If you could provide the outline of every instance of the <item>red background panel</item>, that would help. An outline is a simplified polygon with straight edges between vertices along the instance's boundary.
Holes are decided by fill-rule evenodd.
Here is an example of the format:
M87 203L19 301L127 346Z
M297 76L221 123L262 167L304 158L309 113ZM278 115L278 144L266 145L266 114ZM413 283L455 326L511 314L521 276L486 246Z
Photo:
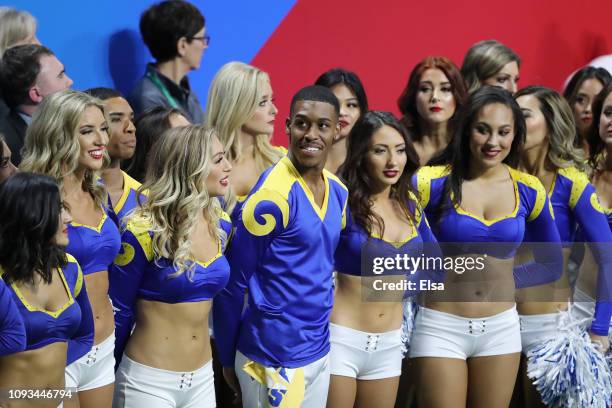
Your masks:
M512 48L522 58L520 88L531 84L541 84L560 90L568 74L597 56L612 52L611 0L568 1L564 0L463 1L452 0L426 1L398 0L299 0L251 63L270 73L279 112L274 142L283 145L287 143L283 128L292 95L301 87L313 83L322 72L333 67L343 67L354 71L361 77L367 92L371 109L389 110L397 114L396 102L414 65L428 55L443 55L449 57L460 67L465 53L472 44L483 39L496 39Z

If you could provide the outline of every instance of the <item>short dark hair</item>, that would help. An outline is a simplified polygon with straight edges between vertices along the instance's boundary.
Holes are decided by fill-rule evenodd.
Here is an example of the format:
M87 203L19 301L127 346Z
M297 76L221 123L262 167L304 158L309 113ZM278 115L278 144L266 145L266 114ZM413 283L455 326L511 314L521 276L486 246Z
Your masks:
M179 109L157 106L149 109L142 113L135 121L137 143L134 155L127 165L127 171L130 176L143 183L145 177L149 152L165 131L171 128L170 117L175 114L184 115Z
M292 117L294 113L294 106L299 101L315 101L328 103L333 106L337 115L339 115L340 108L338 99L329 88L319 85L311 85L301 89L292 97L290 108L290 116Z
M0 86L3 95L8 106L13 107L29 103L29 89L33 86L40 71L40 57L46 55L55 55L50 49L41 45L29 44L12 47L6 50L0 61Z
M335 68L327 71L320 75L314 84L330 88L341 84L346 86L356 95L362 115L368 111L368 103L366 94L362 83L356 73L340 68Z
M58 230L58 224L62 206L60 191L57 181L53 178L45 175L26 172L18 172L0 184L0 220L0 263L5 271L3 278L7 283L18 282L25 282L34 283L35 272L39 274L45 283L51 283L53 270L66 264L67 260L64 250L54 243L54 238Z
M177 43L180 38L187 37L188 41L205 26L205 18L197 7L186 1L178 0L168 0L155 4L150 7L141 15L140 24L140 30L142 37L150 52L157 62L163 62L171 60L177 56Z
M101 87L97 87L95 88L89 88L83 92L102 101L109 99L120 97L124 97L120 92L116 90L111 88Z

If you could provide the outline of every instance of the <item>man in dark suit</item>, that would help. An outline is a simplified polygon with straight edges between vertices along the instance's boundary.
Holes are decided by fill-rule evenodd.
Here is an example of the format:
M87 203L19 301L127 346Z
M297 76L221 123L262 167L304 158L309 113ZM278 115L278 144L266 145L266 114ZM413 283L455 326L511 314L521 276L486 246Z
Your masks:
M8 146L12 152L12 161L16 166L21 162L21 150L24 144L25 134L32 117L38 106L46 96L52 93L69 88L73 82L65 72L64 66L50 50L44 46L33 44L14 46L6 50L0 61L0 87L2 95L8 109L0 109L0 133L4 134Z

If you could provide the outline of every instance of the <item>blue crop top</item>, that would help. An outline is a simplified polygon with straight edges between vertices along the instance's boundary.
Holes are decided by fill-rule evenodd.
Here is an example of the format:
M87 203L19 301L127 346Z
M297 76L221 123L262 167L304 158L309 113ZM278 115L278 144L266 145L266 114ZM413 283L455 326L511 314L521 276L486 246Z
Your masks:
M2 279L0 279L0 356L16 353L25 350L26 346L26 334L24 324L18 309L13 300L13 296Z
M98 226L91 226L74 222L68 225L68 231L69 243L65 251L76 257L85 275L108 270L119 251L121 246L121 241L118 228L111 216L111 210L103 210L103 215Z
M591 332L602 335L607 335L612 315L611 293L612 281L612 236L604 210L599 203L594 187L589 183L587 175L574 167L557 169L549 197L554 210L555 222L560 234L564 246L568 247L576 240L588 242L599 268L596 311L594 320L591 327ZM528 230L525 238L530 238Z
M123 192L121 197L113 207L113 211L117 216L118 220L120 221L135 208L138 207L138 188L140 188L141 184L126 173L122 171L124 181L123 188ZM142 203L146 199L146 195L142 194L140 199Z
M458 205L452 205L450 197L444 197L444 186L450 172L450 166L424 166L415 175L421 205L431 222L433 232L439 242L467 243L460 249L467 253L486 253L495 257L505 259L514 257L519 246L524 242L549 243L539 246L533 253L535 261L514 267L514 275L517 288L537 285L554 281L560 278L563 270L562 256L559 233L554 222L552 209L544 188L540 181L534 176L506 167L514 184L515 207L510 214L490 220L470 214ZM448 205L449 209L441 215L437 212L442 205ZM482 243L495 243L496 245L478 245Z
M342 232L335 254L335 269L340 273L356 276L372 276L373 271L363 271L364 265L364 251L368 251L368 257L384 255L392 257L397 254L405 254L416 258L426 254L428 256L437 256L441 254L437 246L437 242L421 209L416 202L416 198L412 194L410 202L416 204L414 211L417 228L412 228L410 235L400 242L389 242L374 234L368 236L367 232L353 220L348 207L346 213L347 220L345 228ZM440 271L428 271L434 273L427 276L428 280L439 282L443 280L444 274ZM422 277L421 270L410 275L410 281L419 281ZM378 253L371 253L373 251Z
M67 254L68 262L65 267L59 269L59 274L69 298L67 302L56 311L43 310L29 304L15 284L10 285L14 300L25 327L27 343L25 350L37 349L56 342L68 342L67 365L78 359L87 353L93 345L94 333L94 324L91 308L83 280L83 275L79 266L74 257Z
M210 300L226 285L230 275L228 262L223 254L228 239L231 235L232 226L228 214L222 213L219 225L225 236L218 244L217 254L210 260L203 262L199 261L193 262L193 269L175 277L171 276L176 272L173 261L165 258L155 259L152 246L152 234L149 223L138 217L130 217L122 236L122 248L114 263L109 274L109 292L115 312L116 338L115 354L118 362L122 355L134 322L134 309L137 299L173 304L178 303L197 302Z

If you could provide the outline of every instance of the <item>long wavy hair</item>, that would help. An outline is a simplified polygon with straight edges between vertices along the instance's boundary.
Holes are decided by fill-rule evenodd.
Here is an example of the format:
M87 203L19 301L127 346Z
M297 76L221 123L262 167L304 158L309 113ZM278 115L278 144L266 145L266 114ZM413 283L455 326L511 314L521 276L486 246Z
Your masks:
M205 181L210 172L212 161L212 142L216 136L216 132L203 126L192 125L167 130L153 148L150 154L145 180L139 190L141 194L148 189L148 197L135 212L133 216L143 220L150 226L153 233L152 245L155 259L166 258L172 260L177 272L171 276L178 276L187 271L189 279L193 278L193 256L191 252L191 235L196 225L196 218L202 214L207 222L212 236L220 240L226 239L225 234L218 226L221 211L219 200L209 195L205 185Z
M449 177L445 181L445 197L452 197L452 205L460 205L462 198L462 193L461 189L463 181L467 179L472 158L469 146L473 124L479 112L486 106L492 104L500 104L510 108L513 114L514 126L514 136L509 153L503 161L507 165L514 168L518 166L521 151L526 135L526 124L521 109L508 91L492 86L483 86L470 95L466 104L460 111L458 125L449 145L445 150L443 163L449 165L451 170ZM451 207L443 204L432 218L440 220L441 213Z
M593 103L593 121L588 134L587 139L589 146L589 157L588 164L593 170L597 170L604 157L605 151L605 144L599 133L599 127L605 99L612 93L612 82L608 82L596 97Z
M529 86L518 91L514 96L515 100L521 96L532 95L538 100L540 109L544 117L547 126L549 142L548 146L547 159L552 166L556 169L574 166L583 171L585 168L585 163L586 159L584 151L574 145L576 130L575 123L572 110L566 100L557 92L549 88L541 86Z
M64 179L75 172L79 166L80 145L78 139L78 127L85 110L91 107L96 107L104 114L103 106L100 101L82 92L70 90L64 90L47 96L34 114L32 122L27 129L24 147L25 154L20 165L21 170L44 174L54 177L62 187ZM82 186L83 191L89 192L97 206L106 206L106 191L103 185L97 182L100 178L100 171L86 170ZM109 157L105 151L104 160L106 166L109 162Z
M416 97L419 90L419 83L424 72L429 69L440 69L449 80L456 106L455 111L449 120L447 126L449 134L451 135L457 118L457 113L464 104L467 98L467 91L462 76L457 67L452 61L445 57L441 56L431 56L426 58L417 64L412 71L409 77L408 82L397 102L398 107L403 116L401 120L406 127L411 130L411 135L415 141L421 141L423 134L423 129L422 119L417 111Z
M481 87L483 81L495 75L507 64L514 61L520 68L521 60L517 54L511 49L505 45L495 40L485 40L476 43L469 49L464 58L461 70L468 92L472 93Z
M0 184L0 220L0 264L4 271L2 278L7 283L17 282L35 284L35 274L39 274L45 283L51 283L54 269L66 265L67 259L64 250L55 243L54 239L59 227L59 223L62 207L60 191L57 182L51 177L44 175L26 172L18 172Z
M366 158L372 147L372 138L374 133L386 125L396 130L404 139L407 158L404 170L396 184L391 187L391 198L398 202L402 211L406 218L414 223L415 219L415 203L409 200L411 193L416 198L418 193L413 187L411 181L412 176L419 166L418 156L406 129L390 112L370 111L364 114L356 123L352 129L348 139L347 156L346 160L339 170L339 174L345 181L349 191L348 205L355 222L371 235L375 225L380 232L380 236L384 235L385 224L383 218L372 211L373 202L371 198L374 187L374 182L370 176L368 171Z

